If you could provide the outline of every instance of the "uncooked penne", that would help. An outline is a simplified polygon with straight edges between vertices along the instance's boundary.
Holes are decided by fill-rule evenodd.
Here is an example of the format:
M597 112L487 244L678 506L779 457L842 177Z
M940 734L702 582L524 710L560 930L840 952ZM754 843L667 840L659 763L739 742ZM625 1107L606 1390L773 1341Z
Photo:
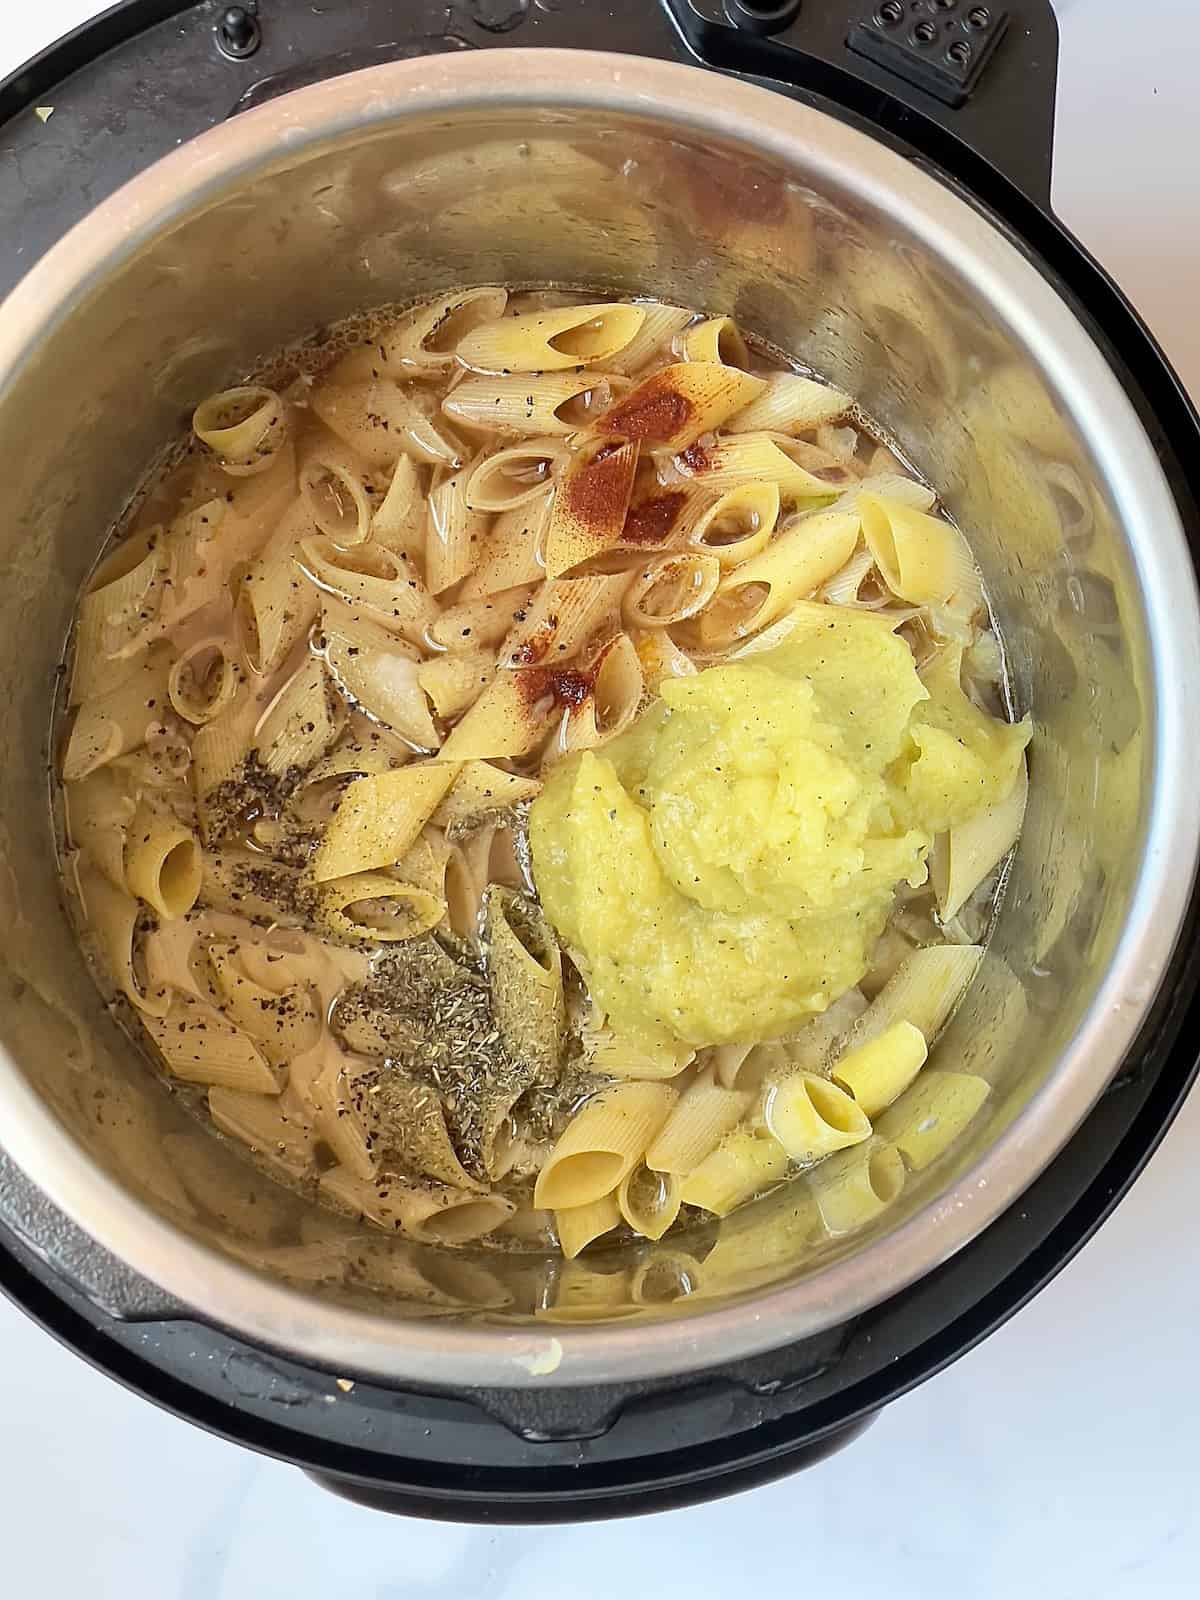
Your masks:
M837 1238L858 1230L887 1210L901 1195L907 1180L907 1170L900 1151L884 1139L873 1137L859 1145L827 1159L811 1170L807 1181L817 1205L824 1230L829 1237Z
M763 390L746 408L730 419L729 429L739 432L761 431L801 434L833 422L844 416L852 404L850 396L831 386L793 373L779 373L768 376Z
M640 1159L677 1101L677 1091L662 1083L626 1082L604 1091L588 1102L569 1122L537 1178L534 1194L534 1205L555 1210L587 1204L616 1189Z
M782 1145L791 1161L806 1164L866 1139L871 1133L871 1122L849 1094L821 1076L801 1071L789 1075L770 1086L765 1092L761 1115L766 1128Z
M75 782L120 756L144 745L150 728L160 724L169 705L169 676L175 653L162 642L153 646L118 687L79 706L63 757L62 774L65 781Z
M749 1091L722 1087L711 1070L702 1074L686 1089L646 1152L645 1165L652 1170L683 1176L693 1171L737 1125L748 1111L752 1098Z
M383 873L360 871L332 880L321 888L318 900L318 913L321 923L333 937L353 943L370 944L401 942L415 938L435 927L445 917L446 905L442 898L428 890Z
M716 363L744 369L749 365L749 351L735 321L730 316L718 316L698 322L681 334L680 341L683 355L687 361Z
M449 829L481 823L488 818L534 798L540 791L540 781L510 773L483 760L467 760L430 819L435 825Z
M639 453L639 444L603 438L578 450L557 481L545 537L544 562L547 577L554 579L591 558L602 555L621 541L631 498Z
M1015 783L1003 799L950 830L936 841L930 859L930 877L943 923L956 917L981 883L999 864L1013 847L1021 830L1028 797L1027 767L1022 763Z
M960 604L971 614L983 603L979 575L964 538L950 523L901 503L859 493L856 504L865 537L884 582L899 598L919 604Z
M933 1043L966 988L976 976L983 957L982 947L975 945L929 946L913 952L875 998L854 1026L849 1038L850 1046L856 1047L876 1037L897 1021L906 1021L918 1029L929 1044Z
M269 1095L278 1095L284 1083L281 1071L272 1067L249 1035L232 1024L216 1008L192 996L174 993L164 1018L144 1014L145 1023L172 1074L186 1082Z
M684 1178L681 1188L682 1203L699 1207L721 1217L782 1179L788 1173L789 1157L780 1142L769 1134L758 1134L738 1126Z
M223 470L234 476L255 475L270 468L274 455L285 445L287 437L287 416L284 402L274 390L256 385L249 385L223 391L206 399L196 408L192 422L194 434L213 453Z
M500 650L499 661L502 668L526 668L541 665L551 666L570 659L605 621L615 616L632 577L629 573L562 578L544 584L533 603L523 608L519 619L506 636Z
M295 559L298 566L320 590L332 595L384 627L418 641L438 614L436 604L411 562L404 555L372 541L346 550L321 535L301 540Z
M381 341L380 351L385 368L401 376L438 374L453 368L457 362L456 346L480 324L493 322L503 315L508 297L505 288L486 287L442 295L408 311Z
M414 763L394 771L361 778L349 786L313 860L311 870L314 881L320 883L401 861L457 776L458 765L447 759L434 763Z
M191 829L183 825L168 808L143 797L126 830L124 854L124 874L128 888L161 917L171 920L182 916L194 906L200 891L202 876L200 845Z
M514 1057L530 1065L536 1077L550 1080L558 1070L566 1021L561 953L555 936L539 906L526 896L492 884L483 898L484 955L495 1020L507 1049Z
M914 1081L925 1062L928 1052L925 1036L911 1023L900 1019L837 1059L831 1068L834 1082L852 1096L865 1115L872 1120L897 1099Z
M358 616L352 608L333 600L322 607L321 650L330 675L354 704L418 749L435 750L441 741L430 710L430 704L420 680L421 666L418 651L377 623Z
M651 1169L643 1162L639 1162L623 1179L617 1190L617 1201L622 1218L635 1233L652 1240L660 1240L678 1217L681 1204L681 1181L677 1175Z
M430 592L437 595L461 581L475 565L490 523L490 516L470 508L466 498L467 473L464 469L446 479L430 493L428 500L428 522L424 542L425 581Z
M646 316L642 306L617 303L569 307L507 316L478 326L459 341L456 353L462 363L475 371L494 374L551 372L601 364L627 347L639 332Z
M526 376L468 378L459 384L443 401L443 412L454 422L485 432L526 436L568 435L576 430L578 422L562 415L570 403L595 390L600 380L596 374L581 373L577 370L570 373L536 373Z
M598 425L607 435L683 451L694 444L704 434L714 431L761 392L764 380L715 362L691 361L662 368L627 394L599 419Z
M622 1213L614 1190L587 1204L558 1209L554 1214L555 1229L563 1256L572 1261L588 1245L602 1237L620 1224Z

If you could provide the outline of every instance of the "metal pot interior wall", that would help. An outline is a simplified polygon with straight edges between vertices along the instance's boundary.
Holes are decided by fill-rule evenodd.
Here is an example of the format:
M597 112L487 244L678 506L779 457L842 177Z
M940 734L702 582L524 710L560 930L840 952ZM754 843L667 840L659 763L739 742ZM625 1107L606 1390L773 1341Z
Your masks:
M902 1227L964 1173L1031 1104L1089 1011L1127 920L1142 861L1145 798L1156 758L1151 638L1142 587L1106 467L1035 351L946 256L934 257L906 227L902 202L889 211L804 165L646 113L517 107L400 118L380 127L333 129L311 148L297 97L294 152L281 145L258 172L227 180L196 160L197 199L179 193L172 220L63 307L0 393L0 470L8 509L0 536L0 917L6 930L0 1038L19 1071L95 1164L177 1231L302 1291L314 1307L344 1305L408 1324L453 1313L501 1325L675 1319L804 1278ZM982 976L936 1050L935 1065L984 1077L993 1092L966 1136L863 1236L819 1240L804 1192L787 1188L721 1225L650 1246L604 1252L586 1269L528 1254L437 1250L352 1224L282 1188L202 1127L151 1077L95 991L59 901L46 772L50 698L75 597L105 534L163 442L179 433L196 401L280 347L364 307L414 300L455 284L551 283L633 293L728 313L852 392L938 488L977 552L1008 647L1017 709L1037 715L1029 816Z

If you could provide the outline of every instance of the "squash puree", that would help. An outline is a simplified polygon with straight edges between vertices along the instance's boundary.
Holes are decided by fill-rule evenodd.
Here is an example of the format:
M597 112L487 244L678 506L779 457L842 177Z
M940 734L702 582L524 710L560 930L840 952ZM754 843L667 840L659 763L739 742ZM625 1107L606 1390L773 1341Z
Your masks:
M600 750L565 759L553 772L530 814L534 877L545 911L617 1036L651 1048L755 1041L783 1035L826 1007L863 977L900 883L922 884L932 837L1003 797L1016 779L1030 729L1000 722L976 708L959 687L958 653L947 649L920 678L907 645L877 620L847 611L768 651L661 684L660 700L626 733Z

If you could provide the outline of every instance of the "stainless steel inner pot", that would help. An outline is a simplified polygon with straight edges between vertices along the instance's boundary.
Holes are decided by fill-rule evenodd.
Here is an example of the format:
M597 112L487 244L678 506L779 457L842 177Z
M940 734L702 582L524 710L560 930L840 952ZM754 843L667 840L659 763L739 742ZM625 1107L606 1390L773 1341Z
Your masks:
M1176 939L1196 865L1200 789L1186 760L1186 710L1200 691L1200 621L1180 517L1145 431L1100 349L1039 267L968 201L864 135L782 97L691 69L593 53L513 51L397 63L301 90L203 135L136 179L65 238L0 308L0 549L0 921L4 926L0 1138L54 1205L140 1274L221 1327L341 1371L440 1385L600 1382L687 1371L781 1345L837 1324L930 1271L1005 1208L1055 1155L1118 1068L1156 992ZM1017 708L1035 715L1029 815L985 970L936 1050L936 1062L985 1076L994 1092L966 1137L869 1231L798 1264L787 1245L788 1191L749 1207L707 1237L643 1248L578 1289L541 1257L450 1252L371 1235L283 1190L200 1128L149 1073L96 994L60 904L47 796L47 732L56 671L79 584L147 464L201 398L280 346L363 307L484 281L560 284L655 295L736 317L855 393L935 484L974 544L1008 648Z

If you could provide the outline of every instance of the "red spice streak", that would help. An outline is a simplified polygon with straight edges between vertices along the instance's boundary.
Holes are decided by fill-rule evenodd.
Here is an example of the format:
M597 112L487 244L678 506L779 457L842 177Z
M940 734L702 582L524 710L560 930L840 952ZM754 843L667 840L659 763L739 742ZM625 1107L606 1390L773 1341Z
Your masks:
M665 542L670 535L686 500L686 495L681 489L664 493L631 506L626 518L621 537L621 543L653 546Z
M689 473L697 473L701 472L710 466L712 458L709 448L696 443L690 446L679 454L677 459L681 467Z
M687 425L694 413L693 402L674 388L671 372L667 370L656 374L638 387L604 417L605 429L631 439L667 441L678 433Z
M527 702L531 707L547 699L559 706L578 707L588 699L594 689L595 672L571 668L534 667L517 673L517 682Z
M609 444L602 447L591 460L567 477L562 490L566 510L583 527L604 531L619 528L624 518L631 491L636 463L636 450L629 445Z

